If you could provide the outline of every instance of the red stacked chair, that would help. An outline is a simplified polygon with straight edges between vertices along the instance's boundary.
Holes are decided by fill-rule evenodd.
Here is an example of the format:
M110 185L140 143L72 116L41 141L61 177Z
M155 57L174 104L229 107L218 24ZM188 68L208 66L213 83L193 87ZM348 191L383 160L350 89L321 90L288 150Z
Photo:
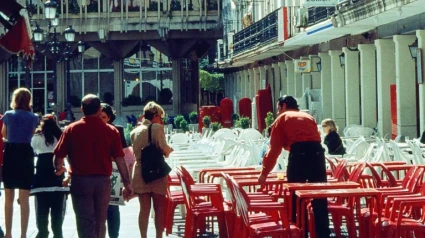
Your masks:
M233 205L233 210L235 214L235 227L233 237L252 237L250 238L271 236L274 237L282 236L289 237L300 237L300 232L299 228L289 222L284 204L280 202L275 202L268 200L263 200L256 198L249 197L249 195L239 186L235 180L227 175L223 175L226 181L227 186L231 193Z
M177 191L170 191L170 187L172 186L176 186L178 182L179 187L180 185L180 181L177 176L175 179L174 177L168 176L168 186L166 196L167 200L166 221L165 225L166 233L167 236L172 233L172 229L174 220L174 214L175 210L178 205L184 204L184 198L183 193L181 190Z
M183 192L185 205L187 212L185 226L185 233L184 237L190 237L194 238L197 237L197 230L199 229L201 233L205 233L206 227L206 219L209 217L217 217L219 229L219 237L228 238L225 217L225 213L222 191L218 184L195 184L193 179L184 167L180 166L177 170L177 175L180 179ZM209 198L209 201L202 201L205 197Z

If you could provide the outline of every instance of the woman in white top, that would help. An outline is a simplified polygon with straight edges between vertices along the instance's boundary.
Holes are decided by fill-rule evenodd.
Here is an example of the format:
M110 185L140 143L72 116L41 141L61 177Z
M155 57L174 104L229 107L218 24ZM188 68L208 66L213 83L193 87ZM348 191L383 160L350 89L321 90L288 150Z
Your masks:
M47 114L42 119L40 127L37 130L31 141L31 145L38 156L36 167L36 171L31 190L31 195L35 195L36 218L38 231L37 238L48 238L49 233L48 228L49 211L50 209L51 223L51 228L54 234L53 238L63 238L62 227L65 212L67 193L69 192L69 188L62 187L62 180L65 178L63 173L59 176L55 175L53 164L53 151L62 133L61 129L57 125L55 117L51 114Z

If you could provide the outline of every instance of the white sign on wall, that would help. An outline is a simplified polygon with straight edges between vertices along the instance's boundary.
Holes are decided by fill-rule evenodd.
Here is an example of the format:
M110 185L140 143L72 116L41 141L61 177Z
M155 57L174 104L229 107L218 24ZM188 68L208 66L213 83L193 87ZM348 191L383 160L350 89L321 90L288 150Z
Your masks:
M294 60L295 72L298 73L307 73L311 72L311 61L308 59L304 60Z

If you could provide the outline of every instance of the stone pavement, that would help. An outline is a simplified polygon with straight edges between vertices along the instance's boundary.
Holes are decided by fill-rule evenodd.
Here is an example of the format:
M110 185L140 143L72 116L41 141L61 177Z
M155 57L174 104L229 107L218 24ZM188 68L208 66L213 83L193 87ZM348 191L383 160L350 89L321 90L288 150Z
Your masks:
M135 238L140 237L138 222L139 205L137 197L124 206L120 206L121 221L120 236L122 238ZM76 229L75 216L72 207L71 197L68 197L67 205L67 209L63 226L64 238L77 238L78 236ZM27 238L35 238L37 234L37 231L35 215L34 200L32 196L30 198L30 217ZM15 201L14 206L13 226L12 231L13 238L20 238L20 212L19 205ZM5 229L4 221L4 197L3 194L0 198L0 223L3 230ZM155 229L153 220L151 217L149 224L148 238L149 237L155 238ZM167 237L178 237L176 226L173 231L177 235L171 235ZM176 223L184 226L182 219L177 219ZM15 198L17 198L18 190L15 193ZM51 232L49 238L53 237ZM4 193L3 188L0 192Z

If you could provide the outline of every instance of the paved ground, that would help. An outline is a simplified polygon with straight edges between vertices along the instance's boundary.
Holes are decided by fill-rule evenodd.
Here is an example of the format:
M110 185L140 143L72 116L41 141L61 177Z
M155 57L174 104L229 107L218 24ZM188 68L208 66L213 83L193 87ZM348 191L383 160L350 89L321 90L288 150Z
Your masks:
M135 238L140 237L138 226L138 218L139 204L137 199L133 199L125 206L120 206L121 222L120 237L125 238ZM64 238L78 238L75 222L75 215L72 208L72 203L69 196L67 203L67 210L63 226ZM29 238L36 238L37 230L35 216L34 201L33 197L30 197L30 209L31 209L29 225L27 236ZM20 219L19 206L15 201L14 206L13 229L12 234L14 238L20 237ZM4 196L0 196L0 223L4 231ZM152 218L149 224L149 230L148 237L155 237L155 230ZM175 235L171 235L168 237L179 237L176 229L179 224L184 226L182 220L177 219L175 229L174 228ZM52 233L49 237L53 237Z

